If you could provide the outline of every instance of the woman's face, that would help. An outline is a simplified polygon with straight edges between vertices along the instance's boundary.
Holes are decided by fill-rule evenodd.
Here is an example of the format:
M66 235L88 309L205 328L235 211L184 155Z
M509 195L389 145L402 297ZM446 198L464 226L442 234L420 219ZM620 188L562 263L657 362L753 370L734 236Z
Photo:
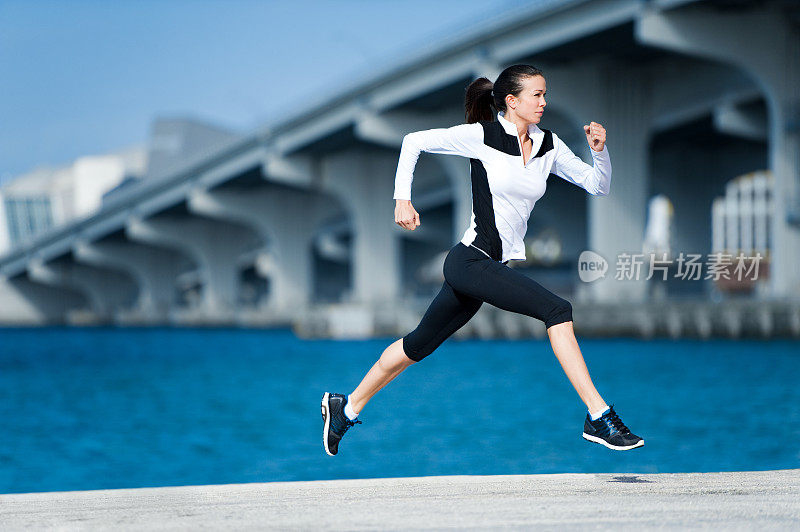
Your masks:
M511 110L519 117L529 123L539 123L546 105L545 97L546 91L546 86L545 77L536 75L524 78L522 82L523 87L518 96L508 95L506 98L507 109Z

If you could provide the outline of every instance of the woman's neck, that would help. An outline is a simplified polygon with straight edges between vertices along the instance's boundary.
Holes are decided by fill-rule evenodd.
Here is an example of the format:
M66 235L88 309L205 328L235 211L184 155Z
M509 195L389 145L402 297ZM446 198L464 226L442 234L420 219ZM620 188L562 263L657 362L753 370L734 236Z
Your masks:
M528 128L530 123L516 115L512 112L507 112L504 114L504 118L515 125L517 129L518 136L523 139L528 136Z

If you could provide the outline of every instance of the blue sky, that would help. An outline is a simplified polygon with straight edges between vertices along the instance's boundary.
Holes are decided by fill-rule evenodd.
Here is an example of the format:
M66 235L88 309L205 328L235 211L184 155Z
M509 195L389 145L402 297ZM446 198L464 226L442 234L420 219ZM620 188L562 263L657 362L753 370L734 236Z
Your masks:
M289 1L201 0L83 1L1 0L0 5L0 180L6 180L40 165L64 164L83 154L102 153L144 141L154 116L193 116L245 132L292 111L296 107L339 91L353 76L364 77L373 69L384 69L410 52L418 53L438 39L476 26L484 19L533 3L520 0Z

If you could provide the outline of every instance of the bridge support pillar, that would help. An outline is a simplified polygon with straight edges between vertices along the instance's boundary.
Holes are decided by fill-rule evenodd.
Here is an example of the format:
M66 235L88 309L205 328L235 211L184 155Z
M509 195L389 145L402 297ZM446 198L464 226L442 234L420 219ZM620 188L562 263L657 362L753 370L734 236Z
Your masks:
M255 236L245 228L222 222L187 216L173 216L161 215L149 219L133 218L128 221L125 234L131 239L156 246L171 248L182 252L191 257L199 267L203 284L201 301L198 308L193 309L186 315L178 319L192 321L209 321L215 323L231 322L235 319L234 312L238 300L240 283L239 258L245 252L256 247Z
M65 260L46 263L38 260L33 260L28 265L28 275L34 282L79 292L85 295L87 301L94 320L101 322L113 322L117 311L129 305L135 296L136 287L128 276L114 271L92 267Z
M121 321L132 323L163 323L169 319L169 311L176 306L176 292L175 279L179 272L180 261L179 256L164 249L131 242L77 242L73 248L73 254L77 260L96 266L125 272L135 280L138 288L138 297L134 306L129 312L120 315Z
M400 274L399 232L395 229L393 193L397 154L386 150L374 150L370 153L363 150L351 150L326 157L322 163L322 179L324 187L339 198L351 214L354 240L353 253L353 291L351 299L355 302L370 303L391 303L398 297L400 289Z
M312 290L312 239L315 230L324 219L335 214L336 210L331 198L282 186L266 186L252 190L196 190L190 196L189 207L194 212L208 217L235 222L249 226L267 243L268 256L261 256L257 263L258 273L270 279L270 293L266 301L260 302L265 310L283 315L299 311L309 303Z
M66 323L66 317L70 310L86 306L86 300L80 292L61 286L53 286L35 282L23 274L4 280L0 280L0 299L3 303L0 307L0 322L5 324L46 325Z

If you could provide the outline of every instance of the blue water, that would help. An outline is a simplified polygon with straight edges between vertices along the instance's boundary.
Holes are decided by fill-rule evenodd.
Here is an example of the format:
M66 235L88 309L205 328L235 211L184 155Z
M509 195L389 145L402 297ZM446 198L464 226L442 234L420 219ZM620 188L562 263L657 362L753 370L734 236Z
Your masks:
M392 339L361 341L302 341L287 331L128 329L0 330L0 493L297 480L467 474L517 474L571 472L688 472L800 468L800 343L785 341L644 341L623 339L579 340L595 385L633 431L646 439L645 447L629 452L615 452L581 439L585 409L563 373L547 341L446 341L434 354L404 372L374 397L343 441L338 457L328 457L322 449L319 401L324 391L349 393Z

